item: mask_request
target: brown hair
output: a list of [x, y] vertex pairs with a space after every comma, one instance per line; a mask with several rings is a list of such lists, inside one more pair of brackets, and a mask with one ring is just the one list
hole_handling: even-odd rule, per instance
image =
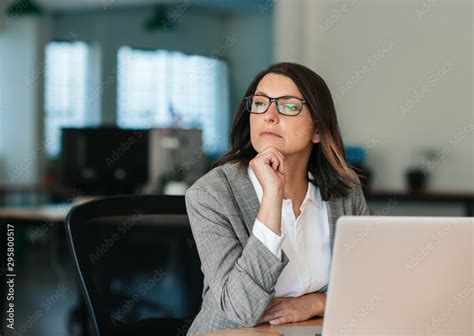
[[[329, 89], [326, 83], [317, 73], [302, 65], [294, 63], [285, 62], [274, 64], [261, 72], [253, 79], [243, 97], [254, 94], [259, 82], [266, 74], [271, 73], [283, 75], [291, 79], [298, 88], [307, 102], [312, 118], [314, 127], [319, 130], [320, 138], [320, 143], [314, 144], [308, 163], [308, 169], [315, 178], [309, 182], [320, 188], [322, 199], [326, 201], [332, 198], [346, 197], [351, 186], [361, 186], [357, 174], [351, 169], [356, 169], [346, 162], [343, 143], [337, 119], [334, 103]], [[228, 162], [238, 162], [239, 170], [258, 154], [252, 146], [250, 136], [250, 114], [247, 109], [243, 98], [233, 120], [230, 141], [231, 149], [213, 163], [212, 168], [216, 167]]]

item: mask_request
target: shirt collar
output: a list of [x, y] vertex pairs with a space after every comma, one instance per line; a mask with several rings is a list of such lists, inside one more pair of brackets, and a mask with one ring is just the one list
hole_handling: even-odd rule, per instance
[[[321, 203], [321, 196], [319, 188], [315, 186], [310, 182], [307, 182], [309, 186], [303, 202], [304, 203], [306, 199], [310, 199], [314, 204], [320, 207]], [[263, 195], [263, 190], [255, 174], [252, 169], [248, 165], [247, 170], [248, 174], [256, 193], [260, 203]], [[312, 173], [308, 170], [308, 177], [312, 180], [314, 177]]]

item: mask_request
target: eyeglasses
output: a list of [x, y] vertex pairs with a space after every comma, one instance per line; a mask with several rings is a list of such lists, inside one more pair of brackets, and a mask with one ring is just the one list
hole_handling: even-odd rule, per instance
[[250, 113], [261, 114], [266, 112], [271, 104], [271, 103], [275, 102], [277, 107], [277, 111], [281, 114], [289, 116], [295, 116], [299, 114], [307, 102], [306, 101], [293, 96], [284, 96], [273, 98], [263, 95], [252, 95], [244, 98], [246, 102], [247, 109]]

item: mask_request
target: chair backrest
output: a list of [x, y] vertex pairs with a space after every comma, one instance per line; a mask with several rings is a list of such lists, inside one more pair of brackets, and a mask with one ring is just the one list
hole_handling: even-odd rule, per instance
[[80, 280], [81, 287], [93, 327], [97, 335], [107, 335], [132, 334], [154, 332], [161, 335], [168, 334], [184, 334], [201, 306], [203, 277], [200, 267], [200, 262], [186, 212], [184, 196], [156, 195], [136, 195], [134, 196], [119, 196], [95, 200], [75, 207], [69, 212], [66, 222], [66, 230], [68, 242]]

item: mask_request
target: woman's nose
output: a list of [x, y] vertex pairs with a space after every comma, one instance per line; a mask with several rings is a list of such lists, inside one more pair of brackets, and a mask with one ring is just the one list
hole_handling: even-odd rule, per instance
[[276, 102], [271, 102], [269, 108], [268, 106], [268, 110], [264, 113], [264, 120], [267, 121], [272, 120], [276, 120], [279, 118], [279, 114], [277, 110]]

